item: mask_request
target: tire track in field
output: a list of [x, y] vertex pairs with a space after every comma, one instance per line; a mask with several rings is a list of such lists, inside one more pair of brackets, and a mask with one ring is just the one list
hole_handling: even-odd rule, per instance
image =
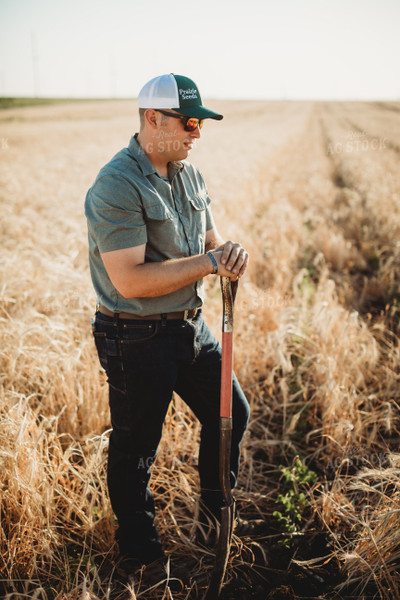
[[[323, 123], [323, 106], [316, 102], [308, 119], [304, 122], [302, 130], [292, 137], [271, 162], [260, 167], [256, 183], [249, 191], [253, 212], [252, 221], [247, 225], [258, 244], [254, 280], [259, 287], [276, 286], [283, 293], [290, 292], [293, 280], [299, 268], [307, 265], [312, 269], [312, 262], [321, 251], [334, 270], [341, 268], [341, 259], [335, 257], [335, 248], [341, 242], [340, 231], [335, 225], [336, 203], [337, 196], [341, 189], [334, 166], [326, 151], [326, 138]], [[328, 236], [329, 228], [334, 228], [334, 236]], [[321, 235], [319, 242], [316, 233]]]
[[[400, 257], [398, 240], [400, 232], [400, 221], [398, 214], [400, 191], [398, 172], [399, 172], [397, 151], [389, 147], [378, 149], [370, 144], [362, 146], [354, 144], [347, 145], [349, 134], [361, 130], [357, 122], [354, 129], [353, 121], [349, 119], [345, 103], [324, 105], [324, 124], [328, 153], [332, 163], [336, 181], [341, 190], [337, 198], [338, 210], [337, 224], [342, 227], [344, 238], [351, 241], [357, 249], [360, 260], [358, 264], [349, 269], [349, 280], [352, 286], [347, 290], [348, 302], [364, 315], [378, 315], [390, 308], [392, 319], [399, 290], [400, 272]], [[365, 141], [370, 140], [365, 131]], [[349, 121], [353, 128], [349, 130]]]
[[373, 102], [372, 105], [380, 109], [389, 111], [400, 112], [400, 104], [396, 104], [382, 101], [383, 102]]
[[353, 148], [356, 144], [354, 142], [358, 141], [356, 151], [371, 148], [378, 151], [386, 148], [391, 148], [400, 153], [400, 114], [395, 114], [392, 112], [383, 112], [378, 109], [375, 104], [369, 103], [357, 103], [356, 106], [352, 103], [343, 103], [342, 107], [343, 118], [346, 122], [350, 133], [358, 134], [358, 140], [353, 139]]
[[336, 284], [343, 304], [364, 314], [381, 312], [399, 292], [400, 268], [400, 218], [398, 214], [400, 185], [397, 151], [388, 147], [376, 152], [372, 146], [366, 151], [345, 152], [342, 146], [340, 151], [331, 151], [338, 139], [344, 142], [349, 131], [359, 131], [360, 127], [350, 120], [345, 103], [315, 103], [311, 114], [300, 132], [293, 136], [273, 159], [261, 167], [247, 194], [252, 208], [251, 218], [244, 222], [246, 230], [253, 240], [252, 250], [251, 281], [260, 290], [269, 290], [282, 298], [291, 293], [294, 278], [299, 268], [306, 267], [313, 276], [318, 273], [318, 261], [322, 258]]

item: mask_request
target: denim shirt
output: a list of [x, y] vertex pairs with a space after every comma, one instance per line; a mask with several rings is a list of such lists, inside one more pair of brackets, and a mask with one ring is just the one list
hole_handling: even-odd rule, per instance
[[113, 285], [103, 264], [100, 253], [146, 244], [145, 262], [160, 262], [165, 260], [201, 254], [205, 252], [205, 232], [215, 227], [209, 206], [210, 200], [203, 178], [199, 171], [187, 161], [169, 163], [168, 179], [160, 176], [137, 141], [137, 134], [131, 138], [128, 148], [121, 149], [100, 171], [85, 199], [85, 211], [88, 226], [89, 260], [91, 275], [98, 302], [113, 311], [131, 312], [143, 316], [195, 308], [202, 305], [204, 297], [203, 281], [201, 280], [165, 295], [152, 298], [124, 298]]

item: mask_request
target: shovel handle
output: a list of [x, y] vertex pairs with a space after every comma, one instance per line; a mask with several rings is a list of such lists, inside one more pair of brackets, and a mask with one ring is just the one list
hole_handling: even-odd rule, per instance
[[221, 277], [220, 280], [223, 303], [223, 312], [222, 331], [227, 333], [229, 332], [233, 332], [234, 305], [236, 297], [238, 286], [238, 280], [233, 281], [228, 277]]
[[235, 510], [235, 502], [231, 492], [230, 473], [231, 442], [232, 434], [232, 386], [233, 364], [233, 312], [238, 282], [232, 282], [229, 277], [221, 277], [221, 285], [223, 304], [222, 339], [221, 378], [220, 413], [219, 473], [221, 490], [225, 505], [221, 509], [221, 523], [215, 563], [210, 582], [204, 600], [219, 600], [229, 555]]

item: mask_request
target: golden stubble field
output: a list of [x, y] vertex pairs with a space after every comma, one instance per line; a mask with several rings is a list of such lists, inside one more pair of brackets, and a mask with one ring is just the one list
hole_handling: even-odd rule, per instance
[[[251, 251], [251, 264], [240, 286], [236, 311], [235, 368], [251, 404], [252, 418], [244, 443], [241, 476], [236, 496], [244, 516], [266, 518], [272, 534], [259, 540], [233, 538], [224, 599], [323, 598], [397, 598], [400, 594], [399, 316], [400, 282], [400, 103], [216, 101], [209, 104], [226, 116], [221, 123], [207, 122], [191, 159], [204, 173], [213, 202], [214, 215], [223, 237], [241, 241]], [[140, 581], [128, 586], [118, 575], [113, 534], [115, 525], [107, 497], [105, 470], [109, 421], [105, 380], [95, 354], [89, 326], [95, 303], [88, 270], [84, 196], [101, 166], [124, 145], [138, 128], [135, 101], [112, 101], [6, 110], [0, 112], [0, 175], [1, 233], [0, 286], [1, 369], [0, 470], [0, 587], [8, 599], [80, 600], [118, 598], [194, 599], [202, 597], [213, 562], [213, 551], [195, 543], [198, 488], [196, 465], [198, 426], [178, 397], [170, 407], [152, 480], [159, 511], [158, 524], [172, 567], [181, 567], [182, 590], [172, 592], [165, 581], [149, 591]], [[206, 318], [219, 336], [221, 309], [218, 282], [209, 278]]]

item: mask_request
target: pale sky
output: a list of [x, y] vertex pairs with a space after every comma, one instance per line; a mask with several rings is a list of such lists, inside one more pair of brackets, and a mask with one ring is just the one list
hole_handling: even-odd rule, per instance
[[171, 72], [188, 76], [196, 82], [204, 98], [287, 99], [373, 99], [400, 100], [400, 0], [200, 0], [177, 0], [173, 3], [160, 0], [0, 0], [0, 96], [119, 97], [136, 97], [143, 84], [154, 76]]

